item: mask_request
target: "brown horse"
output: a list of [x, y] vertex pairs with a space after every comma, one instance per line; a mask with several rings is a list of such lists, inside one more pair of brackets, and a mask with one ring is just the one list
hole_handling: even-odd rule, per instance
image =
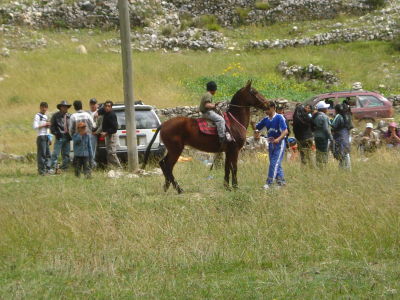
[[161, 138], [167, 149], [167, 154], [159, 163], [165, 177], [165, 181], [164, 190], [167, 191], [171, 183], [178, 193], [184, 192], [173, 176], [173, 168], [183, 150], [185, 144], [202, 151], [215, 153], [224, 151], [226, 153], [224, 185], [229, 188], [229, 182], [230, 172], [232, 172], [232, 186], [237, 188], [237, 167], [238, 155], [246, 140], [246, 133], [250, 118], [250, 107], [255, 107], [261, 109], [266, 109], [267, 101], [258, 91], [251, 87], [252, 82], [250, 80], [246, 86], [237, 91], [231, 101], [227, 112], [231, 125], [230, 131], [234, 141], [228, 143], [222, 148], [217, 135], [208, 135], [204, 134], [200, 131], [196, 119], [184, 117], [176, 117], [166, 121], [160, 125], [148, 146], [146, 151], [142, 168], [144, 169], [147, 162], [151, 147], [159, 131], [161, 131]]

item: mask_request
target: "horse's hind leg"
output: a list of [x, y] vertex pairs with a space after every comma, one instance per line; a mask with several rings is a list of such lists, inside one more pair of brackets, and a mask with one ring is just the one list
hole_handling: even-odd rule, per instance
[[176, 143], [173, 148], [174, 149], [168, 148], [168, 153], [166, 157], [165, 158], [165, 166], [167, 177], [170, 181], [179, 194], [183, 192], [183, 190], [179, 185], [175, 179], [173, 175], [173, 168], [182, 152], [184, 147], [183, 144]]
[[163, 158], [163, 159], [159, 161], [159, 164], [165, 178], [164, 190], [165, 192], [169, 189], [171, 182], [170, 178], [168, 178], [168, 174], [166, 170], [166, 157]]

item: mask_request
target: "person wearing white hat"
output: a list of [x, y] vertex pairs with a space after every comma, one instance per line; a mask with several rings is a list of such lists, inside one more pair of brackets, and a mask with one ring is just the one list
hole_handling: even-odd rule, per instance
[[380, 142], [378, 134], [373, 131], [373, 124], [371, 123], [367, 123], [366, 126], [365, 130], [361, 133], [359, 134], [357, 138], [358, 146], [362, 155], [366, 153], [364, 152], [368, 152], [370, 153], [375, 151]]
[[246, 142], [245, 149], [248, 150], [256, 152], [263, 152], [267, 150], [268, 150], [268, 142], [266, 138], [262, 136], [259, 130], [255, 129], [252, 136], [246, 139]]
[[316, 108], [318, 111], [313, 116], [312, 121], [313, 119], [314, 138], [316, 149], [316, 161], [317, 165], [321, 168], [325, 166], [328, 160], [328, 141], [332, 141], [330, 142], [333, 143], [333, 139], [330, 128], [329, 123], [329, 119], [327, 115], [327, 110], [331, 106], [323, 101], [317, 102]]

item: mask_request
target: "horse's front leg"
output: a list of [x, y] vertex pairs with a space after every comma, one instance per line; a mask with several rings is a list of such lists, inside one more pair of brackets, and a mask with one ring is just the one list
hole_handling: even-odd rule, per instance
[[239, 151], [238, 150], [234, 150], [231, 156], [231, 161], [232, 179], [232, 187], [234, 188], [238, 188], [237, 175], [237, 167], [238, 157]]
[[225, 165], [225, 170], [224, 183], [224, 187], [228, 189], [229, 189], [230, 169], [231, 171], [229, 155], [226, 152]]

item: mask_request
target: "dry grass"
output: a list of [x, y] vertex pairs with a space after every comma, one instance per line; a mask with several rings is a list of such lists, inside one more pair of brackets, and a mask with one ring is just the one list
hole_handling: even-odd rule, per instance
[[296, 163], [284, 163], [288, 184], [287, 188], [266, 193], [261, 190], [268, 162], [249, 157], [240, 164], [238, 191], [226, 192], [222, 187], [222, 170], [211, 173], [215, 179], [208, 180], [209, 172], [199, 161], [178, 164], [176, 174], [186, 192], [179, 196], [172, 191], [162, 193], [162, 177], [116, 180], [106, 179], [103, 173], [96, 173], [93, 181], [75, 179], [71, 173], [54, 177], [36, 177], [34, 165], [2, 164], [0, 174], [1, 197], [0, 202], [0, 294], [5, 298], [172, 298], [308, 298], [380, 298], [398, 295], [400, 216], [398, 165], [400, 159], [398, 153], [389, 153], [371, 158], [367, 163], [353, 159], [353, 173], [339, 171], [333, 160], [325, 172], [303, 169]]

